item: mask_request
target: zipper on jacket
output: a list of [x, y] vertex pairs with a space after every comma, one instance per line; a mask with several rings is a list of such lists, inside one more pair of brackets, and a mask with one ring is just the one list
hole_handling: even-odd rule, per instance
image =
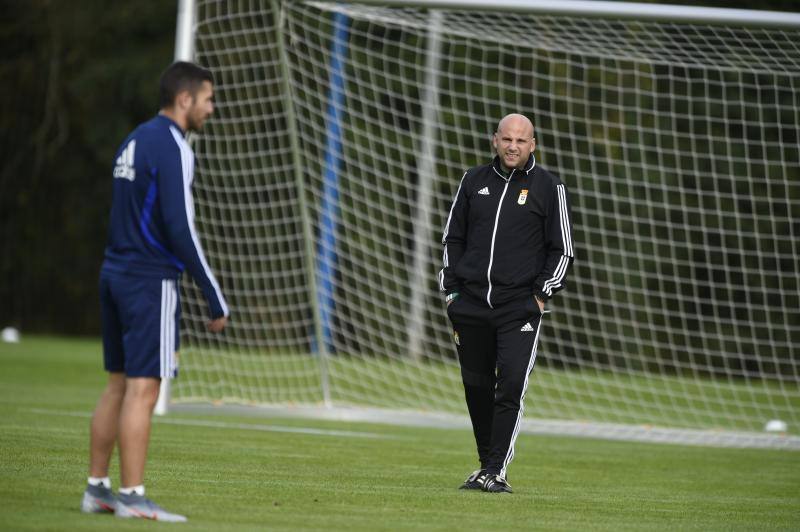
[[487, 275], [488, 287], [486, 299], [490, 308], [494, 308], [490, 300], [492, 290], [491, 273], [497, 228], [499, 223], [499, 216], [503, 200], [512, 176], [516, 169], [513, 169], [507, 178], [503, 177], [506, 182], [498, 204], [493, 231], [490, 249], [490, 254], [489, 263], [487, 271]]

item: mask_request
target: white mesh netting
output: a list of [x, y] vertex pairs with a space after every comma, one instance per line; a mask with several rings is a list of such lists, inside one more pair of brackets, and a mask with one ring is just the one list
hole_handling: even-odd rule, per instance
[[441, 229], [463, 170], [491, 159], [489, 138], [503, 114], [522, 111], [536, 123], [537, 161], [567, 183], [573, 202], [575, 265], [542, 328], [541, 347], [525, 403], [526, 418], [626, 425], [759, 432], [770, 418], [784, 420], [795, 434], [800, 423], [800, 381], [797, 350], [800, 343], [800, 147], [800, 31], [543, 16], [518, 13], [372, 7], [346, 3], [199, 1], [195, 35], [196, 59], [216, 74], [217, 112], [194, 142], [199, 164], [195, 187], [197, 221], [208, 257], [232, 307], [232, 323], [222, 338], [200, 332], [206, 306], [186, 282], [182, 369], [173, 391], [175, 401], [220, 401], [233, 403], [356, 406], [465, 414], [460, 377], [436, 277], [441, 261]]

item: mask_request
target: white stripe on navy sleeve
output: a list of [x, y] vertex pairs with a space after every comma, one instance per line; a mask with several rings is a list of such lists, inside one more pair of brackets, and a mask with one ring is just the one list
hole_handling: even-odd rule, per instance
[[181, 133], [174, 126], [170, 126], [170, 130], [172, 135], [180, 149], [184, 189], [184, 194], [185, 210], [189, 229], [193, 244], [203, 270], [211, 285], [220, 303], [224, 316], [229, 316], [229, 309], [223, 295], [220, 287], [207, 262], [201, 247], [194, 223], [194, 207], [191, 188], [194, 175], [194, 156], [193, 152]]

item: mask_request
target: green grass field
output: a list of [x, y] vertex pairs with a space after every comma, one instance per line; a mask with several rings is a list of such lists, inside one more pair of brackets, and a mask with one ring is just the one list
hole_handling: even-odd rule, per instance
[[[109, 516], [82, 515], [77, 509], [86, 477], [89, 417], [104, 383], [99, 340], [27, 338], [21, 343], [0, 345], [0, 530], [85, 530], [175, 528], [198, 530], [642, 530], [800, 530], [800, 452], [739, 450], [520, 435], [516, 445], [517, 455], [508, 472], [515, 494], [499, 495], [458, 491], [456, 487], [476, 464], [471, 433], [466, 430], [430, 430], [384, 425], [250, 417], [228, 417], [179, 413], [155, 420], [146, 479], [148, 495], [168, 509], [189, 515], [190, 523], [173, 525], [122, 521]], [[111, 475], [116, 487], [117, 471], [114, 463]]]
[[[789, 435], [800, 435], [800, 423], [796, 423], [800, 405], [800, 389], [796, 385], [764, 379], [726, 379], [686, 375], [601, 371], [591, 368], [563, 370], [548, 368], [542, 360], [534, 371], [525, 409], [526, 419], [588, 421], [704, 430], [761, 432], [768, 419], [787, 420]], [[210, 350], [194, 347], [182, 353], [182, 378], [175, 382], [172, 396], [182, 402], [197, 402], [213, 395], [243, 404], [323, 404], [320, 357], [302, 352], [288, 353], [269, 351]], [[463, 393], [457, 362], [425, 361], [338, 353], [326, 361], [330, 395], [334, 404], [428, 411], [432, 410], [461, 414], [465, 413]], [[431, 387], [436, 389], [435, 405], [428, 397]]]

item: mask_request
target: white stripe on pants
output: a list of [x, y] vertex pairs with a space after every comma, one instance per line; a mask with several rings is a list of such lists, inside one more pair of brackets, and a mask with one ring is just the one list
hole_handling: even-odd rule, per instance
[[176, 340], [176, 322], [177, 298], [176, 281], [172, 279], [163, 279], [162, 283], [161, 306], [160, 337], [160, 374], [161, 378], [170, 378], [174, 377], [177, 366], [175, 358]]

